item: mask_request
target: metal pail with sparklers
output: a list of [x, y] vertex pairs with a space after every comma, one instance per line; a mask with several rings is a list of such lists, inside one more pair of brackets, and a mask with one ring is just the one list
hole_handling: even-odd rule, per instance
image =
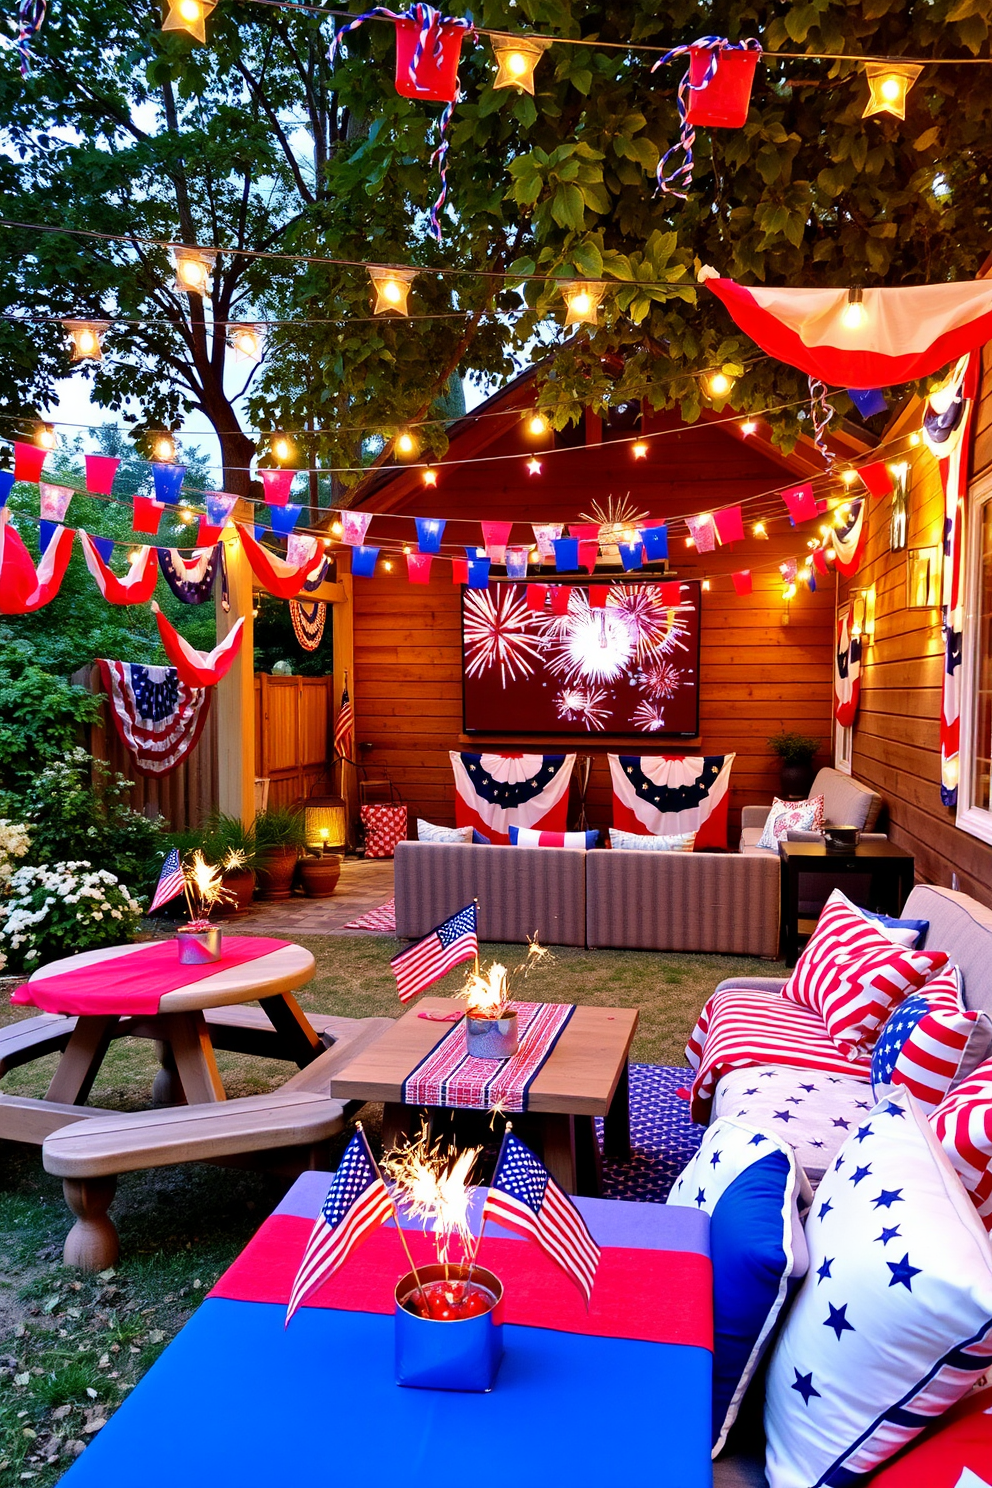
[[208, 924], [202, 927], [180, 927], [177, 932], [178, 958], [181, 965], [200, 965], [219, 961], [222, 956], [222, 928]]
[[474, 1016], [471, 1010], [467, 1013], [465, 1022], [467, 1051], [470, 1056], [483, 1059], [499, 1060], [515, 1055], [518, 1051], [518, 1016], [515, 1009], [506, 1009], [497, 1017]]
[[491, 1392], [503, 1355], [503, 1289], [500, 1280], [485, 1267], [452, 1263], [422, 1265], [402, 1277], [395, 1288], [395, 1363], [397, 1384], [408, 1387], [476, 1392]]

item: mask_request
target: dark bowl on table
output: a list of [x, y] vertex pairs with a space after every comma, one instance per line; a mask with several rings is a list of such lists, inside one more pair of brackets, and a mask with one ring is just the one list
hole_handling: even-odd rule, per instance
[[825, 847], [827, 852], [840, 854], [849, 853], [856, 849], [860, 841], [860, 829], [852, 826], [830, 826], [825, 829], [824, 834]]

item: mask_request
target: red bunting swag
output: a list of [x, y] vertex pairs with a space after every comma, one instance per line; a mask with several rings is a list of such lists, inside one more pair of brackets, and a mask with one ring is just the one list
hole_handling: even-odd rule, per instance
[[247, 557], [255, 575], [267, 591], [282, 599], [290, 599], [296, 595], [304, 583], [324, 562], [324, 554], [319, 545], [314, 555], [307, 562], [297, 566], [288, 564], [285, 560], [263, 548], [254, 538], [247, 528], [239, 524], [238, 531]]
[[852, 726], [858, 713], [860, 697], [860, 679], [863, 642], [861, 636], [853, 634], [853, 605], [838, 618], [834, 676], [835, 707], [834, 715], [838, 723], [845, 728]]
[[244, 618], [239, 618], [227, 636], [210, 652], [197, 651], [178, 633], [154, 601], [152, 607], [163, 646], [169, 659], [174, 665], [179, 681], [190, 687], [203, 688], [215, 685], [225, 676], [239, 653], [243, 636]]
[[58, 526], [36, 569], [17, 531], [10, 525], [7, 509], [0, 510], [0, 614], [24, 614], [33, 612], [48, 604], [57, 594], [69, 563], [74, 535], [74, 530]]
[[103, 561], [90, 535], [80, 530], [79, 535], [87, 566], [101, 593], [108, 602], [119, 605], [128, 605], [147, 602], [152, 596], [158, 576], [157, 551], [151, 547], [140, 547], [131, 563], [127, 577], [122, 579], [115, 575]]
[[149, 666], [98, 659], [103, 685], [109, 698], [114, 724], [123, 743], [132, 755], [138, 773], [149, 776], [165, 776], [177, 767], [196, 745], [206, 721], [210, 697], [209, 692], [180, 683], [174, 668]]

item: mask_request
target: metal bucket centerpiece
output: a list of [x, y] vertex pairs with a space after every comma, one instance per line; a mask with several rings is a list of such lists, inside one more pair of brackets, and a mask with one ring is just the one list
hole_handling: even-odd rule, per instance
[[517, 1010], [511, 1005], [511, 979], [520, 972], [525, 976], [549, 953], [534, 940], [529, 943], [526, 961], [511, 971], [499, 963], [493, 963], [483, 974], [477, 962], [461, 993], [467, 1004], [465, 1026], [467, 1054], [476, 1058], [494, 1060], [505, 1059], [517, 1054], [519, 1047]]
[[217, 962], [222, 958], [222, 928], [210, 923], [210, 911], [222, 903], [233, 901], [237, 897], [224, 887], [221, 867], [207, 863], [200, 850], [196, 850], [187, 865], [177, 858], [172, 862], [168, 857], [162, 871], [154, 901], [156, 907], [181, 893], [185, 894], [190, 916], [189, 922], [177, 928], [177, 952], [180, 965], [199, 965]]
[[208, 921], [180, 926], [177, 931], [177, 945], [179, 962], [183, 965], [200, 965], [219, 961], [222, 956], [222, 943], [223, 933], [221, 927], [212, 925]]
[[395, 1288], [395, 1364], [397, 1384], [408, 1387], [479, 1392], [492, 1391], [503, 1354], [503, 1289], [500, 1280], [488, 1269], [464, 1263], [431, 1263], [404, 1275]]

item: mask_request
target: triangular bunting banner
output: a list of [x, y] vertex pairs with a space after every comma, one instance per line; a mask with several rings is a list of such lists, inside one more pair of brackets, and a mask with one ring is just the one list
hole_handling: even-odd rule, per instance
[[49, 451], [34, 444], [15, 441], [14, 446], [15, 456], [14, 481], [38, 482]]
[[686, 518], [686, 523], [697, 552], [704, 553], [712, 552], [715, 548], [716, 534], [713, 517], [709, 514], [702, 515]]
[[341, 541], [350, 546], [359, 546], [363, 544], [373, 513], [355, 510], [340, 510], [338, 514], [342, 527]]
[[238, 498], [223, 492], [205, 492], [204, 501], [207, 517], [210, 525], [222, 529], [230, 519]]
[[178, 500], [185, 473], [185, 466], [168, 463], [154, 462], [152, 466], [154, 483], [155, 500], [162, 504], [175, 504]]
[[41, 482], [39, 487], [40, 497], [40, 513], [41, 517], [56, 524], [61, 523], [65, 515], [74, 491], [70, 488]]
[[351, 575], [369, 578], [374, 577], [376, 564], [380, 550], [378, 547], [360, 545], [352, 549], [351, 558]]
[[85, 465], [85, 484], [87, 492], [99, 495], [112, 495], [113, 480], [120, 463], [119, 457], [92, 455], [86, 455], [84, 459]]
[[416, 517], [415, 521], [418, 541], [418, 548], [421, 553], [437, 554], [440, 550], [441, 542], [446, 524], [444, 519]]
[[889, 470], [885, 461], [878, 461], [859, 468], [858, 475], [869, 492], [877, 499], [883, 497], [892, 490], [892, 482]]
[[731, 576], [735, 591], [740, 596], [751, 595], [753, 586], [752, 583], [752, 576], [750, 570], [735, 571]]
[[272, 531], [281, 536], [289, 536], [299, 519], [303, 506], [288, 503], [284, 506], [273, 506], [271, 510]]
[[483, 537], [483, 544], [486, 554], [493, 562], [500, 564], [504, 563], [506, 546], [512, 529], [512, 522], [506, 521], [481, 522]]
[[741, 507], [738, 505], [720, 510], [715, 513], [713, 518], [718, 539], [721, 545], [725, 545], [745, 539]]
[[289, 536], [287, 542], [287, 562], [294, 565], [301, 566], [311, 562], [317, 552], [318, 543], [315, 537], [309, 535], [293, 533]]
[[418, 552], [411, 552], [407, 554], [408, 578], [411, 583], [426, 585], [430, 580], [430, 573], [432, 561], [432, 555]]
[[133, 509], [132, 526], [134, 531], [153, 535], [157, 534], [161, 516], [166, 507], [150, 497], [136, 496], [133, 499]]
[[813, 519], [818, 515], [817, 503], [814, 497], [811, 483], [805, 483], [782, 493], [782, 499], [789, 512], [791, 520], [794, 525]]
[[538, 553], [541, 560], [546, 562], [553, 561], [555, 554], [553, 545], [555, 540], [560, 538], [563, 530], [563, 523], [532, 525], [532, 529], [538, 548]]
[[266, 503], [271, 506], [283, 506], [287, 504], [294, 478], [297, 472], [292, 470], [274, 469], [260, 469], [258, 473], [263, 483], [264, 497]]

